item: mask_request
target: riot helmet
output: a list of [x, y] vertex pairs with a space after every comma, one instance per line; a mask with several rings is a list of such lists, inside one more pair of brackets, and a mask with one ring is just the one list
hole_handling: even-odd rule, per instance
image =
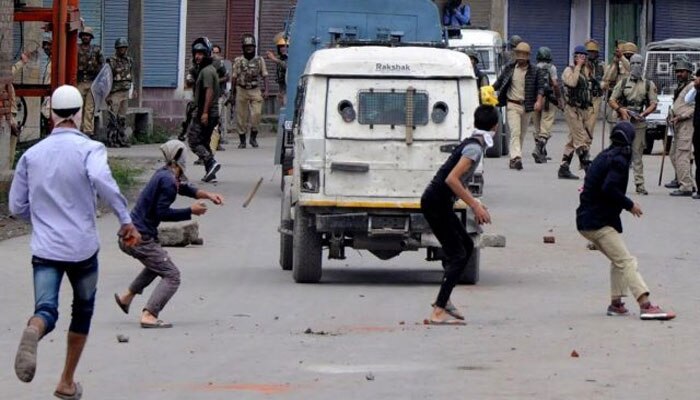
[[115, 49], [123, 48], [127, 48], [129, 47], [129, 43], [127, 39], [123, 37], [119, 37], [121, 38], [116, 39], [114, 46]]
[[543, 46], [538, 49], [536, 56], [536, 60], [539, 62], [548, 62], [548, 63], [552, 61], [552, 57], [551, 50], [549, 47]]

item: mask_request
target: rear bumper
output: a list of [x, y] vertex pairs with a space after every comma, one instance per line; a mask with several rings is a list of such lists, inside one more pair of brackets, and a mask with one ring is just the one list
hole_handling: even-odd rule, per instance
[[415, 233], [427, 233], [431, 232], [429, 226], [422, 213], [413, 212], [393, 215], [385, 214], [376, 214], [365, 212], [350, 212], [352, 213], [320, 214], [316, 214], [316, 231], [326, 233], [347, 232], [365, 233], [369, 235], [387, 235], [400, 236], [409, 235]]

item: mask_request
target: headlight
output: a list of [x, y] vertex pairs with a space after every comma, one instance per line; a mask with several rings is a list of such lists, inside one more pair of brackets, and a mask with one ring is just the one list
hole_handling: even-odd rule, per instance
[[319, 193], [320, 177], [319, 171], [315, 170], [301, 170], [301, 183], [300, 188], [301, 192], [308, 193]]

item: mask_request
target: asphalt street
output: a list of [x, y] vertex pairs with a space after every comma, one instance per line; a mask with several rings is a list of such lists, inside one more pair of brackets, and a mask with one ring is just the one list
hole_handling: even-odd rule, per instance
[[[140, 269], [138, 262], [121, 253], [116, 245], [117, 220], [110, 214], [98, 219], [102, 245], [97, 303], [90, 339], [77, 373], [88, 399], [407, 399], [697, 399], [700, 368], [700, 300], [698, 280], [700, 200], [670, 198], [666, 189], [656, 186], [661, 156], [645, 156], [648, 197], [630, 196], [641, 204], [645, 214], [640, 220], [624, 215], [625, 237], [652, 292], [652, 300], [676, 311], [679, 318], [670, 322], [640, 322], [634, 300], [627, 300], [633, 315], [615, 318], [604, 316], [608, 300], [608, 264], [600, 253], [586, 249], [586, 241], [576, 233], [574, 214], [582, 181], [558, 181], [556, 174], [565, 136], [563, 124], [559, 123], [548, 148], [553, 162], [536, 166], [529, 155], [534, 145], [530, 136], [526, 139], [524, 171], [508, 171], [507, 158], [486, 160], [484, 203], [489, 207], [494, 222], [485, 231], [507, 236], [507, 248], [483, 250], [480, 284], [456, 288], [452, 300], [467, 314], [467, 327], [432, 327], [424, 325], [441, 278], [439, 263], [426, 263], [424, 253], [407, 253], [389, 261], [381, 261], [369, 253], [349, 250], [347, 261], [325, 261], [322, 283], [313, 285], [294, 284], [291, 274], [278, 266], [279, 172], [271, 165], [274, 138], [262, 138], [260, 149], [230, 149], [217, 157], [223, 166], [217, 183], [202, 186], [226, 195], [225, 207], [210, 206], [208, 214], [198, 219], [205, 246], [168, 249], [183, 275], [181, 288], [160, 316], [175, 326], [168, 330], [142, 330], [137, 319], [145, 298], [137, 297], [128, 317], [117, 308], [111, 294], [124, 290]], [[70, 287], [64, 280], [58, 328], [40, 343], [38, 372], [32, 384], [23, 384], [14, 376], [13, 361], [22, 328], [34, 308], [28, 236], [0, 242], [0, 311], [0, 399], [49, 399], [62, 369], [70, 310]], [[158, 156], [157, 146], [142, 146], [114, 152], [131, 157]], [[249, 208], [241, 208], [244, 200], [260, 176], [266, 180]], [[188, 176], [199, 178], [202, 167], [190, 166]], [[543, 236], [555, 236], [555, 244], [543, 244]], [[118, 334], [129, 336], [129, 343], [117, 343]], [[667, 161], [665, 181], [673, 174]], [[593, 150], [601, 149], [599, 136]]]

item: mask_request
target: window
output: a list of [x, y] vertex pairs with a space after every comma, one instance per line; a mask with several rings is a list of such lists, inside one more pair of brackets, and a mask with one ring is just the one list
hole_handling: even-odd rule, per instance
[[[363, 125], [406, 125], [406, 117], [407, 103], [411, 101], [406, 91], [400, 91], [390, 90], [388, 91], [361, 91], [359, 95], [359, 115], [358, 122]], [[428, 103], [428, 96], [427, 92], [414, 91], [412, 96], [413, 108], [413, 125], [427, 125], [429, 120]]]

